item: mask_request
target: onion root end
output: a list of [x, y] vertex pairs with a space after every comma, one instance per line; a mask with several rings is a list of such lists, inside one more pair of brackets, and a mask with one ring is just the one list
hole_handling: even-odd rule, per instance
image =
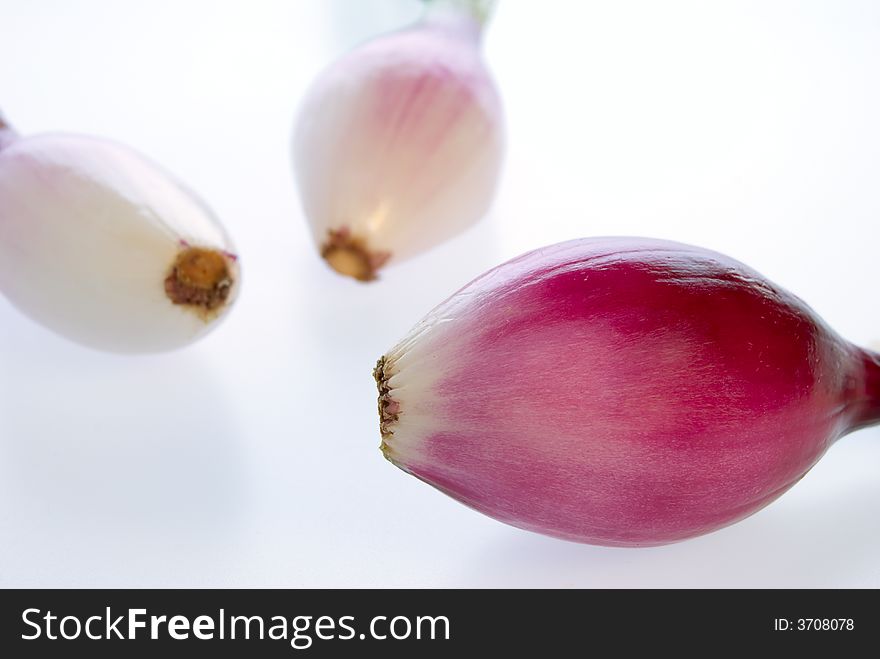
[[218, 312], [227, 302], [233, 283], [233, 277], [229, 263], [234, 257], [217, 250], [184, 245], [164, 282], [165, 293], [172, 303], [190, 308], [207, 320]]
[[380, 448], [385, 458], [393, 462], [389, 441], [393, 435], [393, 427], [398, 421], [401, 411], [400, 403], [391, 396], [392, 389], [389, 383], [390, 376], [388, 363], [384, 355], [378, 361], [373, 371], [373, 376], [376, 382], [379, 395], [378, 402], [379, 426], [382, 439]]
[[351, 277], [362, 282], [368, 282], [377, 279], [377, 271], [390, 259], [391, 254], [387, 252], [376, 252], [369, 249], [363, 239], [353, 236], [348, 228], [329, 230], [327, 239], [321, 248], [321, 255], [332, 269], [340, 274]]

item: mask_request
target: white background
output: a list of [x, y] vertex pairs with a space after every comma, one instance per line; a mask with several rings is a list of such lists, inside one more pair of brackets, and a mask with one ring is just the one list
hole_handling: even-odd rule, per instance
[[0, 298], [0, 586], [880, 586], [880, 429], [845, 437], [802, 482], [772, 506], [734, 527], [677, 545], [639, 550], [580, 546], [512, 529], [467, 509], [384, 462], [379, 452], [372, 363], [429, 309], [480, 271], [533, 247], [583, 235], [642, 234], [692, 242], [733, 255], [804, 298], [845, 337], [863, 344], [880, 339], [880, 229], [880, 3], [868, 1], [501, 1], [484, 46], [507, 105], [510, 150], [495, 210], [479, 227], [424, 256], [387, 271], [381, 282], [367, 286], [338, 277], [322, 266], [309, 241], [289, 167], [288, 143], [297, 102], [309, 81], [331, 59], [369, 35], [406, 23], [420, 12], [416, 0], [215, 1], [0, 0], [0, 108], [23, 133], [60, 130], [99, 134], [131, 144], [171, 169], [209, 200], [238, 243], [245, 275], [241, 299], [223, 327], [191, 349], [155, 357], [112, 357], [69, 344], [28, 321]]

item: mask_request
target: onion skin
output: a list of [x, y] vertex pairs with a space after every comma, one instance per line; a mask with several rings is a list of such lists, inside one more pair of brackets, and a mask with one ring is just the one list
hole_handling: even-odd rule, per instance
[[880, 422], [880, 357], [842, 340], [803, 302], [735, 260], [707, 250], [671, 242], [633, 238], [580, 239], [531, 252], [487, 272], [442, 303], [381, 359], [375, 374], [379, 382], [384, 454], [396, 465], [478, 511], [518, 527], [574, 541], [611, 546], [660, 545], [704, 534], [743, 519], [773, 501], [803, 477], [835, 440], [852, 430]]
[[323, 258], [337, 271], [365, 282], [374, 279], [380, 268], [416, 255], [467, 229], [486, 213], [494, 196], [503, 154], [504, 132], [501, 103], [492, 79], [483, 62], [480, 46], [483, 18], [465, 7], [482, 3], [445, 3], [430, 4], [424, 18], [412, 27], [377, 38], [353, 50], [325, 70], [309, 89], [297, 120], [292, 147], [295, 172], [303, 208], [315, 242]]

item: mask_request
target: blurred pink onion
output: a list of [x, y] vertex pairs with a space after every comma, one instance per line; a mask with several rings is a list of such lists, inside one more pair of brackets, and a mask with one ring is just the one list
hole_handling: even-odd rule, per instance
[[487, 272], [436, 308], [379, 361], [375, 374], [379, 384], [382, 450], [392, 463], [475, 509], [509, 524], [557, 537], [595, 544], [633, 546], [664, 544], [709, 532], [753, 514], [793, 486], [840, 436], [880, 421], [880, 356], [842, 340], [804, 303], [742, 264], [718, 253], [671, 242], [633, 238], [581, 239], [533, 251]]
[[502, 159], [504, 132], [500, 99], [481, 55], [481, 34], [492, 3], [485, 0], [429, 0], [424, 18], [411, 27], [375, 39], [343, 56], [319, 77], [308, 93], [296, 125], [293, 146], [294, 166], [304, 211], [320, 253], [336, 271], [366, 281], [374, 278], [379, 267], [413, 256], [468, 228], [486, 213], [493, 198]]

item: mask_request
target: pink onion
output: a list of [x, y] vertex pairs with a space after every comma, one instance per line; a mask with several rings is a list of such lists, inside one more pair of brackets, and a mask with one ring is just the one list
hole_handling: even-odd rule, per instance
[[671, 242], [632, 238], [581, 239], [533, 251], [487, 272], [435, 308], [376, 367], [383, 452], [392, 463], [474, 509], [514, 526], [566, 539], [602, 545], [639, 546], [668, 543], [716, 530], [756, 512], [793, 486], [838, 438], [856, 429], [880, 422], [880, 355], [856, 347], [838, 336], [803, 302], [744, 265], [718, 253]]
[[481, 52], [482, 33], [495, 0], [428, 0], [423, 18], [410, 27], [377, 38], [353, 50], [324, 71], [309, 89], [297, 121], [293, 143], [293, 159], [302, 205], [320, 254], [335, 271], [366, 282], [375, 279], [380, 268], [416, 255], [464, 231], [486, 214], [496, 189], [504, 146], [503, 116], [500, 98]]

